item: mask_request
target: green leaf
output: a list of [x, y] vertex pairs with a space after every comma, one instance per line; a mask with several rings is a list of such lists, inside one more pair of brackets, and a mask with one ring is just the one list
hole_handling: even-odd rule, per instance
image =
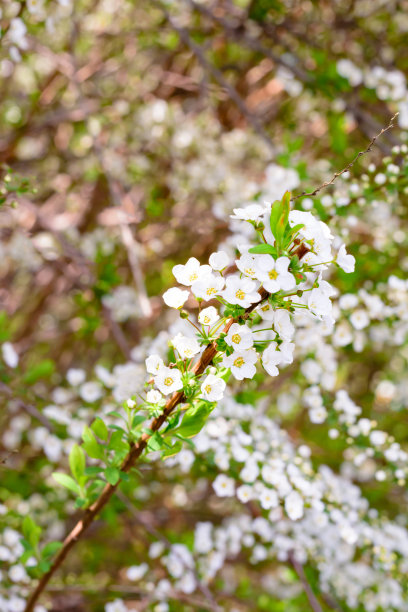
[[81, 482], [80, 481], [84, 475], [86, 465], [85, 454], [82, 448], [78, 445], [74, 444], [70, 452], [69, 457], [69, 463], [72, 475], [77, 482]]
[[111, 436], [111, 438], [109, 442], [108, 447], [109, 450], [113, 450], [118, 452], [123, 451], [127, 451], [129, 446], [128, 443], [123, 440], [123, 431], [114, 431]]
[[83, 444], [83, 448], [88, 455], [92, 458], [99, 459], [104, 459], [104, 450], [102, 446], [98, 443], [91, 429], [87, 426], [85, 426], [82, 434], [82, 438], [84, 442]]
[[272, 204], [270, 218], [270, 228], [273, 235], [276, 239], [276, 228], [277, 224], [282, 212], [282, 205], [281, 201], [277, 200]]
[[46, 378], [50, 376], [54, 372], [55, 368], [55, 364], [52, 360], [46, 359], [29, 369], [24, 376], [23, 380], [25, 383], [30, 385], [35, 383], [38, 379], [42, 378]]
[[276, 255], [276, 249], [274, 246], [267, 244], [262, 244], [256, 246], [249, 249], [249, 253], [256, 254], [267, 254]]
[[169, 448], [165, 450], [163, 454], [163, 458], [167, 458], [175, 455], [179, 453], [182, 448], [183, 444], [181, 440], [178, 440]]
[[161, 449], [163, 445], [163, 440], [161, 436], [156, 431], [148, 441], [147, 445], [150, 451], [157, 451]]
[[136, 428], [138, 426], [142, 423], [146, 421], [146, 417], [145, 416], [141, 414], [136, 414], [138, 415], [134, 415], [132, 422], [132, 429]]
[[112, 467], [107, 467], [104, 471], [104, 473], [105, 477], [109, 484], [114, 485], [119, 481], [120, 476], [120, 472], [118, 468]]
[[47, 560], [53, 556], [59, 550], [60, 550], [63, 545], [62, 542], [61, 542], [53, 541], [55, 542], [50, 542], [45, 545], [41, 552], [42, 557], [46, 558], [46, 560]]
[[103, 441], [107, 441], [109, 433], [107, 428], [104, 422], [99, 418], [98, 418], [92, 423], [91, 428], [96, 435]]
[[81, 491], [79, 486], [72, 477], [64, 473], [53, 472], [52, 476], [57, 483], [70, 490], [79, 496]]
[[34, 548], [38, 545], [42, 529], [35, 522], [30, 516], [26, 516], [23, 521], [22, 526], [23, 535], [29, 544]]
[[197, 406], [187, 410], [182, 421], [181, 426], [174, 430], [174, 433], [176, 433], [184, 438], [191, 438], [199, 433], [207, 420], [208, 417], [212, 410], [211, 404], [205, 403], [201, 403]]

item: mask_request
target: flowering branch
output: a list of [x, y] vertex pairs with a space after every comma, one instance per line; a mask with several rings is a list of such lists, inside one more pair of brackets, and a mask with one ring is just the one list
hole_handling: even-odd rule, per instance
[[[61, 548], [48, 571], [42, 576], [27, 602], [25, 612], [32, 612], [37, 601], [52, 577], [64, 561], [68, 554], [85, 532], [115, 492], [120, 481], [115, 484], [106, 484], [99, 498], [86, 510], [82, 519], [80, 519], [65, 539]], [[150, 425], [151, 433], [144, 433], [140, 439], [132, 445], [130, 450], [121, 467], [121, 471], [126, 473], [130, 471], [145, 450], [149, 440], [162, 426], [178, 405], [187, 400], [183, 390], [174, 393], [167, 402], [161, 415], [153, 419]], [[208, 345], [192, 370], [197, 377], [201, 376], [205, 370], [211, 363], [218, 351], [216, 339]], [[260, 289], [261, 299], [247, 308], [244, 315], [228, 321], [223, 330], [224, 335], [228, 332], [233, 323], [237, 323], [241, 319], [245, 319], [253, 310], [267, 299], [269, 294], [266, 290]]]

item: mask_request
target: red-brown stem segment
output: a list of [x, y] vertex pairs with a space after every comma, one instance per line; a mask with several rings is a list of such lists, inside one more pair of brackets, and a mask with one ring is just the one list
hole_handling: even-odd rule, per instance
[[[114, 493], [120, 481], [116, 485], [106, 484], [99, 498], [90, 506], [65, 539], [62, 547], [56, 556], [49, 570], [42, 576], [27, 602], [25, 612], [32, 612], [39, 597], [56, 571], [60, 567], [70, 551], [81, 537]], [[178, 391], [168, 400], [162, 414], [154, 419], [150, 425], [150, 429], [153, 433], [158, 431], [177, 406], [186, 400], [183, 391]], [[122, 465], [121, 470], [127, 473], [132, 468], [145, 449], [152, 434], [144, 433], [140, 439], [132, 445], [130, 450]], [[206, 347], [202, 355], [195, 365], [193, 371], [197, 377], [201, 376], [207, 367], [213, 360], [218, 350], [215, 341]], [[259, 289], [261, 299], [246, 309], [245, 313], [241, 318], [245, 318], [261, 303], [270, 295], [264, 288]], [[222, 333], [227, 333], [233, 323], [239, 320], [231, 318], [226, 324]]]

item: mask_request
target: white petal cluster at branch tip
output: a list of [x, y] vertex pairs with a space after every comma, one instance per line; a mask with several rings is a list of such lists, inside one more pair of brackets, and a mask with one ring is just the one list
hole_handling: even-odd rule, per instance
[[230, 368], [233, 375], [237, 380], [242, 380], [245, 378], [253, 378], [256, 372], [256, 368], [254, 364], [258, 361], [258, 355], [254, 349], [236, 351], [228, 356], [224, 354], [221, 364], [223, 367]]
[[239, 208], [233, 209], [234, 214], [229, 216], [233, 219], [243, 220], [248, 221], [256, 221], [265, 214], [266, 210], [265, 206], [262, 206], [258, 204], [250, 204], [243, 208]]
[[150, 355], [150, 356], [146, 358], [145, 362], [147, 371], [148, 372], [154, 375], [156, 375], [164, 365], [163, 359], [160, 356], [156, 355]]
[[221, 400], [223, 397], [226, 386], [226, 382], [222, 379], [210, 373], [204, 380], [201, 386], [201, 393], [200, 397], [208, 401], [213, 402]]
[[191, 358], [200, 352], [200, 346], [198, 342], [195, 338], [186, 337], [179, 333], [173, 338], [171, 342], [173, 346], [177, 351], [182, 359], [189, 359]]
[[191, 288], [192, 292], [196, 298], [208, 301], [212, 299], [221, 292], [224, 286], [225, 282], [223, 277], [208, 273], [198, 280], [194, 282]]
[[155, 384], [163, 395], [167, 395], [179, 390], [183, 387], [181, 375], [180, 370], [174, 369], [164, 366], [155, 377], [154, 380]]
[[196, 258], [192, 257], [187, 262], [184, 266], [180, 264], [173, 267], [173, 274], [179, 284], [187, 286], [191, 286], [194, 282], [200, 279], [207, 274], [211, 273], [211, 269], [209, 265], [200, 265], [200, 262]]
[[166, 291], [163, 295], [163, 299], [166, 305], [170, 307], [178, 309], [182, 307], [187, 300], [189, 296], [189, 292], [186, 290], [182, 290], [176, 287], [175, 288], [171, 288]]
[[236, 274], [227, 278], [226, 283], [226, 288], [221, 292], [221, 296], [229, 303], [238, 305], [244, 308], [248, 308], [253, 303], [260, 301], [261, 296], [257, 291], [257, 284], [256, 282], [246, 278], [239, 278]]
[[276, 260], [270, 255], [260, 255], [255, 261], [256, 277], [259, 281], [261, 281], [265, 289], [271, 293], [277, 292], [281, 290], [290, 290], [296, 286], [296, 281], [293, 275], [288, 270], [290, 262], [289, 257], [281, 257]]
[[216, 321], [220, 319], [220, 316], [217, 311], [215, 307], [210, 306], [200, 311], [198, 318], [199, 323], [205, 326], [209, 326], [213, 325]]
[[230, 263], [230, 259], [228, 255], [225, 251], [219, 251], [211, 254], [209, 258], [209, 263], [212, 269], [216, 271], [220, 271], [227, 267]]
[[238, 323], [234, 323], [230, 328], [225, 338], [226, 344], [230, 346], [235, 350], [243, 350], [248, 349], [253, 346], [253, 335], [250, 328], [245, 325], [239, 325]]

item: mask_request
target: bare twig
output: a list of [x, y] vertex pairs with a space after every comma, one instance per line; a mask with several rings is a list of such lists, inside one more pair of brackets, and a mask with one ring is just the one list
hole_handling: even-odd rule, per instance
[[12, 389], [2, 382], [0, 382], [0, 389], [11, 399], [17, 404], [19, 408], [37, 420], [50, 432], [54, 432], [54, 427], [47, 417], [40, 412], [36, 407], [31, 404], [28, 404], [19, 398], [15, 398], [13, 395]]
[[337, 178], [349, 170], [357, 161], [361, 157], [371, 151], [373, 146], [378, 138], [383, 134], [389, 130], [394, 127], [394, 120], [399, 114], [397, 111], [390, 120], [388, 126], [384, 128], [377, 134], [373, 137], [368, 146], [365, 150], [359, 152], [351, 162], [339, 172], [336, 172], [330, 180], [325, 182], [318, 187], [312, 192], [304, 192], [290, 199], [294, 201], [302, 197], [312, 197], [316, 195], [323, 189], [329, 186], [334, 183]]
[[312, 589], [311, 588], [304, 571], [302, 564], [298, 562], [293, 554], [290, 554], [289, 559], [291, 563], [303, 586], [303, 588], [310, 604], [311, 608], [314, 612], [324, 612]]
[[252, 126], [254, 130], [264, 141], [273, 153], [275, 149], [270, 138], [263, 128], [262, 123], [259, 117], [250, 111], [245, 102], [238, 92], [225, 78], [222, 72], [208, 61], [200, 47], [192, 39], [187, 29], [178, 25], [163, 6], [159, 5], [166, 19], [171, 26], [179, 35], [181, 40], [188, 46], [204, 69], [210, 73], [218, 83], [228, 94], [230, 98], [235, 104], [243, 115]]

